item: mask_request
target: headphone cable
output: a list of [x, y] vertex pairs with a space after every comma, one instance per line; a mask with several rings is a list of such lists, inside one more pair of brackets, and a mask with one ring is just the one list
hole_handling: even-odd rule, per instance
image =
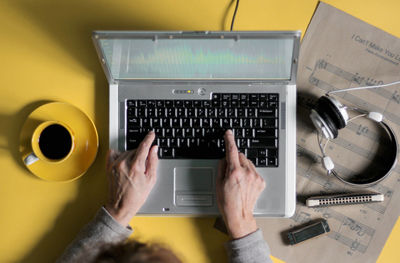
[[343, 89], [330, 91], [326, 93], [328, 94], [331, 94], [343, 92], [347, 91], [358, 90], [367, 89], [378, 88], [390, 86], [398, 84], [400, 84], [400, 81], [395, 81], [397, 82], [393, 82], [386, 84], [377, 85], [371, 86], [358, 87]]
[[235, 18], [238, 8], [239, 4], [239, 0], [236, 0], [236, 5], [232, 19], [230, 30], [231, 31], [233, 30], [233, 26], [234, 24]]

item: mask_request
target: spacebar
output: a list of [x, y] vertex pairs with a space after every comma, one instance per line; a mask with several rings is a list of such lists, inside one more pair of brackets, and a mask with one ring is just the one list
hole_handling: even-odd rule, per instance
[[182, 158], [193, 159], [220, 159], [224, 157], [225, 157], [225, 153], [220, 150], [220, 149], [216, 148], [211, 150], [209, 148], [199, 147], [195, 147], [185, 148], [179, 147], [181, 148], [176, 148], [174, 149], [175, 153], [174, 158], [178, 158], [184, 159]]

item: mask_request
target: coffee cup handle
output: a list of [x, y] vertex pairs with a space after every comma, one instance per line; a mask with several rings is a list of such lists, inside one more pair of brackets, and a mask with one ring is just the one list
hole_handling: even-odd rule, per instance
[[34, 163], [40, 159], [32, 152], [33, 153], [31, 153], [23, 160], [25, 164], [26, 165], [28, 166]]

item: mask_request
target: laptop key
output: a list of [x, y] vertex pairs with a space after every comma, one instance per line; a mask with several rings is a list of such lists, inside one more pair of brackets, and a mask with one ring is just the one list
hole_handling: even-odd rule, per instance
[[271, 102], [269, 102], [268, 105], [269, 108], [276, 108], [277, 106], [277, 102], [273, 101]]
[[276, 129], [268, 128], [270, 129], [255, 129], [255, 137], [257, 138], [261, 138], [276, 137], [277, 133], [276, 134]]
[[260, 167], [267, 166], [267, 159], [265, 158], [257, 158], [257, 166], [262, 166]]
[[267, 139], [263, 138], [265, 139], [250, 139], [249, 144], [250, 148], [259, 148], [272, 147], [276, 147], [276, 139]]
[[185, 134], [185, 138], [186, 137], [188, 138], [193, 137], [193, 129], [191, 128], [185, 128], [184, 130]]
[[180, 121], [181, 120], [177, 118], [173, 118], [172, 120], [171, 118], [171, 126], [174, 128], [180, 128], [181, 126]]
[[253, 130], [251, 129], [248, 128], [244, 129], [244, 137], [248, 138], [252, 138], [253, 136]]
[[207, 128], [211, 126], [211, 123], [209, 118], [205, 118], [203, 119], [202, 120], [201, 127]]
[[230, 128], [231, 126], [231, 124], [230, 119], [222, 119], [222, 127], [225, 128]]
[[163, 100], [157, 100], [156, 102], [156, 106], [159, 107], [157, 108], [164, 107], [164, 105], [165, 105]]
[[156, 117], [156, 109], [154, 108], [148, 108], [147, 111], [146, 117]]
[[164, 136], [167, 137], [173, 137], [173, 129], [171, 128], [165, 128], [164, 131]]
[[136, 118], [129, 118], [128, 121], [128, 126], [131, 127], [140, 127], [141, 125], [140, 119]]
[[137, 117], [146, 117], [146, 108], [138, 108], [137, 111]]
[[188, 108], [187, 111], [187, 116], [190, 117], [196, 117], [196, 109], [194, 108]]
[[170, 147], [179, 147], [179, 143], [178, 139], [173, 138], [169, 139], [170, 141]]
[[206, 117], [206, 114], [205, 109], [203, 109], [199, 108], [198, 110], [197, 108], [197, 116], [200, 117]]
[[249, 158], [257, 158], [258, 156], [258, 150], [256, 149], [246, 149], [246, 157]]
[[214, 108], [211, 108], [207, 109], [207, 116], [211, 118], [217, 117], [216, 116], [216, 110]]
[[168, 147], [169, 145], [168, 144], [168, 140], [165, 138], [161, 138], [163, 139], [159, 139], [158, 144], [160, 147]]
[[278, 101], [278, 96], [280, 95], [276, 94], [269, 94], [269, 101]]
[[258, 117], [262, 118], [265, 117], [276, 117], [276, 110], [274, 109], [258, 109]]
[[179, 138], [184, 137], [184, 129], [182, 128], [176, 128], [175, 131], [175, 137]]
[[[267, 150], [265, 149], [259, 149], [257, 154], [258, 154], [259, 157], [267, 157]], [[253, 150], [258, 151], [256, 149]]]
[[172, 158], [173, 156], [173, 149], [171, 148], [160, 148], [159, 153], [160, 157], [163, 158]]
[[135, 100], [127, 100], [127, 106], [130, 107], [137, 107], [137, 101]]
[[131, 150], [136, 149], [139, 145], [141, 141], [140, 139], [129, 139], [127, 142], [127, 150]]
[[164, 133], [162, 128], [155, 128], [154, 131], [156, 135], [156, 137], [164, 137]]
[[202, 101], [198, 100], [194, 100], [196, 101], [193, 101], [193, 106], [197, 108], [203, 107], [202, 106]]
[[151, 127], [151, 119], [147, 118], [143, 118], [142, 120], [141, 118], [142, 126], [142, 127], [147, 128]]
[[276, 127], [277, 129], [277, 123], [276, 119], [275, 119], [269, 118], [271, 119], [262, 119], [262, 127], [265, 128], [272, 128]]
[[249, 118], [256, 117], [256, 109], [254, 108], [248, 108], [247, 111], [247, 117]]
[[234, 130], [234, 134], [235, 138], [242, 138], [243, 136], [243, 129], [239, 128]]
[[204, 107], [206, 108], [211, 107], [211, 101], [205, 100], [203, 103]]
[[184, 102], [184, 106], [187, 108], [192, 108], [193, 106], [193, 102], [190, 100], [185, 100]]
[[278, 154], [277, 149], [269, 149], [268, 152], [267, 156], [270, 157], [278, 157]]
[[160, 119], [156, 118], [152, 119], [151, 127], [152, 126], [153, 128], [157, 128], [161, 127], [161, 123]]
[[241, 119], [243, 129], [244, 128], [250, 128], [252, 127], [251, 123], [251, 119]]
[[277, 158], [268, 158], [268, 166], [277, 166]]
[[256, 118], [252, 119], [252, 124], [253, 128], [261, 128], [262, 126], [261, 120]]
[[191, 127], [191, 120], [187, 118], [183, 118], [185, 119], [182, 119], [182, 127]]

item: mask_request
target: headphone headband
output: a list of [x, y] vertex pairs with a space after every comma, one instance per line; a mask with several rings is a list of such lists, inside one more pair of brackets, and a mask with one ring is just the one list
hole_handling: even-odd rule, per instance
[[388, 163], [392, 164], [386, 168], [383, 176], [376, 178], [369, 178], [362, 180], [350, 180], [346, 179], [338, 174], [334, 168], [329, 171], [337, 178], [341, 181], [349, 185], [357, 187], [369, 187], [378, 183], [385, 179], [389, 175], [396, 165], [397, 163], [398, 147], [396, 135], [387, 123], [383, 121], [377, 122], [382, 126], [389, 136], [391, 141], [391, 149], [390, 154], [393, 159], [393, 160]]
[[[346, 109], [347, 107], [343, 106], [340, 102], [333, 98], [328, 96], [322, 96], [318, 101], [315, 107], [311, 111], [310, 117], [314, 125], [317, 129], [318, 134], [321, 134], [329, 140], [334, 139], [338, 136], [338, 130], [346, 127], [348, 121], [350, 121]], [[390, 164], [384, 171], [385, 173], [380, 176], [358, 178], [358, 180], [353, 179], [349, 180], [341, 176], [335, 171], [333, 162], [331, 158], [325, 154], [324, 149], [320, 146], [321, 151], [323, 155], [323, 164], [329, 175], [331, 173], [341, 181], [351, 186], [364, 187], [369, 187], [381, 181], [387, 177], [396, 165], [398, 152], [398, 145], [396, 135], [387, 123], [383, 121], [383, 117], [381, 113], [375, 112], [370, 112], [357, 108], [348, 108], [363, 114], [361, 116], [368, 118], [379, 124], [386, 132], [389, 136], [390, 140], [390, 153], [391, 159], [387, 160]]]

